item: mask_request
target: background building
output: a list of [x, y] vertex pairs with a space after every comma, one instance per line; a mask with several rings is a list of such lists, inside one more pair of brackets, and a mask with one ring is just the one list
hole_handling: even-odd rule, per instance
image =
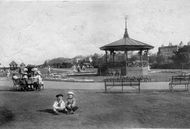
[[158, 48], [158, 55], [162, 55], [166, 57], [167, 59], [167, 57], [171, 57], [175, 54], [173, 53], [177, 51], [179, 47], [176, 45], [174, 46], [163, 46]]
[[171, 58], [171, 57], [175, 55], [175, 54], [179, 49], [180, 48], [184, 48], [182, 47], [189, 46], [190, 44], [190, 42], [187, 43], [187, 45], [184, 45], [182, 41], [178, 44], [180, 45], [172, 45], [172, 43], [168, 43], [170, 44], [167, 46], [162, 45], [162, 46], [158, 48], [158, 50], [157, 57], [158, 55], [161, 59], [162, 58], [163, 61], [162, 64], [172, 63], [173, 62]]

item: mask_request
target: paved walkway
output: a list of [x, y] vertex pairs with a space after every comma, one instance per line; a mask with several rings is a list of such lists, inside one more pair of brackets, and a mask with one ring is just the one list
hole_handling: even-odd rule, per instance
[[[104, 83], [102, 82], [94, 82], [90, 83], [84, 82], [64, 82], [48, 81], [44, 81], [45, 87], [47, 89], [98, 89], [103, 90], [104, 88]], [[141, 85], [141, 89], [155, 89], [153, 90], [160, 89], [168, 89], [169, 82], [142, 82]], [[0, 80], [0, 88], [2, 89], [6, 88], [10, 88], [14, 85], [13, 84], [11, 80]]]

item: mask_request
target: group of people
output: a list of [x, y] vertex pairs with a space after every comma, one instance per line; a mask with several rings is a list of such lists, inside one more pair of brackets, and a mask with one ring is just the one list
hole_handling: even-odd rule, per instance
[[79, 63], [78, 65], [74, 65], [73, 67], [73, 71], [76, 72], [80, 72], [82, 71], [80, 70], [85, 71], [86, 67], [87, 66], [83, 65], [81, 66]]
[[31, 71], [30, 71], [26, 68], [23, 69], [23, 70], [18, 73], [20, 73], [18, 77], [16, 74], [13, 74], [12, 78], [14, 82], [15, 81], [18, 80], [19, 85], [20, 83], [20, 88], [23, 90], [33, 89], [37, 89], [35, 90], [42, 88], [40, 87], [44, 85], [42, 80], [41, 73], [37, 68], [35, 68]]
[[74, 113], [78, 108], [76, 105], [76, 100], [74, 92], [70, 91], [67, 93], [67, 97], [65, 102], [63, 99], [63, 94], [57, 94], [56, 96], [56, 100], [53, 104], [53, 110], [56, 115], [58, 115], [60, 112], [68, 114], [74, 114]]

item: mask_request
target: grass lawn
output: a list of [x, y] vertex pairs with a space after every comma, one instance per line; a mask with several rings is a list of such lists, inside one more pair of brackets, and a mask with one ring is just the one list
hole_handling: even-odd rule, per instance
[[114, 128], [118, 129], [122, 128], [139, 127], [143, 128], [152, 127], [165, 127], [190, 128], [190, 94], [186, 92], [177, 92], [171, 93], [164, 91], [160, 92], [156, 91], [144, 91], [140, 94], [136, 93], [105, 93], [95, 90], [74, 90], [77, 96], [78, 104], [79, 108], [74, 115], [70, 115], [62, 114], [56, 115], [52, 114], [51, 107], [57, 93], [66, 93], [68, 90], [56, 89], [48, 89], [38, 92], [19, 92], [0, 90], [0, 128], [3, 129], [68, 129], [94, 129], [101, 128], [110, 129]]

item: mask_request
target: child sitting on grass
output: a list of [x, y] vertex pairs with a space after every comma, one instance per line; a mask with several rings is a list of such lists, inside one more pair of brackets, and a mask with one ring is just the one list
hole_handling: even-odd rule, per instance
[[62, 113], [66, 112], [65, 103], [63, 99], [63, 95], [61, 94], [57, 94], [56, 96], [57, 100], [54, 102], [53, 106], [53, 110], [55, 114], [58, 114], [60, 112], [64, 112]]
[[66, 105], [67, 113], [70, 114], [74, 114], [74, 113], [78, 108], [76, 105], [76, 100], [74, 96], [74, 93], [71, 91], [70, 91], [67, 93], [68, 97], [67, 95]]

